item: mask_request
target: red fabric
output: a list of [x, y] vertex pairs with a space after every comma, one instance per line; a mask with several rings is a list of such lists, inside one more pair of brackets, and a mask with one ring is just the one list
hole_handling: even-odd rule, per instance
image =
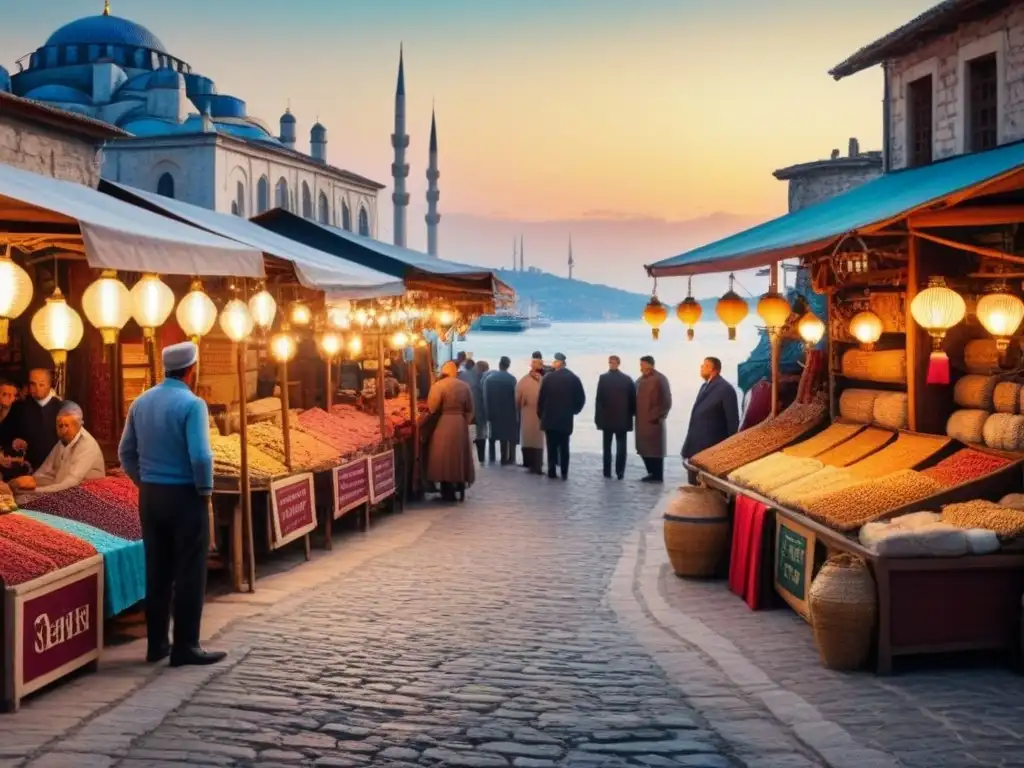
[[761, 379], [751, 390], [750, 399], [739, 430], [745, 430], [762, 422], [770, 415], [772, 390], [770, 382]]
[[768, 507], [755, 501], [750, 529], [749, 561], [745, 599], [751, 610], [758, 610], [761, 604], [762, 588], [761, 578], [763, 573], [764, 537], [765, 522], [768, 517]]
[[762, 560], [764, 527], [768, 509], [765, 505], [740, 494], [736, 497], [733, 521], [733, 533], [729, 577], [729, 585], [732, 592], [746, 601], [752, 610], [757, 610], [760, 605]]

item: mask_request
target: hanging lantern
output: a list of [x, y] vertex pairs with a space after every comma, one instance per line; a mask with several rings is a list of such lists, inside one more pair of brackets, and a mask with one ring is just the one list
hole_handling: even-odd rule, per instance
[[455, 316], [450, 310], [442, 309], [437, 314], [438, 323], [443, 327], [447, 328], [452, 326], [455, 321]]
[[277, 303], [273, 296], [264, 287], [251, 297], [248, 302], [248, 306], [255, 326], [264, 331], [271, 327], [277, 314]]
[[132, 287], [131, 292], [133, 303], [133, 317], [138, 325], [143, 329], [145, 339], [152, 339], [155, 334], [155, 329], [161, 326], [166, 321], [174, 307], [174, 293], [156, 274], [146, 274]]
[[59, 288], [55, 288], [54, 293], [46, 301], [45, 305], [34, 314], [31, 321], [31, 331], [35, 339], [51, 356], [56, 365], [61, 366], [66, 362], [68, 352], [76, 348], [82, 340], [84, 333], [84, 327], [80, 316], [66, 301]]
[[32, 280], [26, 271], [11, 258], [11, 246], [7, 246], [4, 250], [4, 254], [0, 258], [0, 344], [7, 344], [10, 340], [10, 321], [21, 316], [32, 302]]
[[855, 314], [849, 322], [849, 330], [851, 334], [865, 350], [871, 350], [883, 333], [883, 325], [881, 319], [873, 311], [868, 310]]
[[273, 357], [280, 363], [286, 363], [293, 359], [297, 351], [296, 341], [290, 332], [290, 328], [287, 323], [283, 323], [279, 332], [270, 338], [270, 347]]
[[351, 325], [349, 306], [344, 306], [332, 305], [327, 308], [327, 322], [329, 326], [341, 330], [348, 330]]
[[692, 341], [694, 337], [694, 327], [700, 319], [703, 311], [702, 306], [692, 297], [692, 277], [688, 279], [688, 292], [686, 298], [678, 306], [676, 312], [678, 319], [687, 326], [687, 337], [688, 341]]
[[808, 311], [800, 318], [797, 324], [797, 330], [807, 349], [810, 350], [820, 341], [824, 334], [825, 328], [824, 322], [812, 312]]
[[770, 336], [778, 336], [788, 321], [792, 310], [787, 300], [773, 288], [759, 298], [757, 312], [763, 321]]
[[104, 270], [99, 279], [90, 284], [85, 290], [82, 297], [82, 307], [87, 320], [100, 331], [104, 345], [116, 344], [118, 334], [132, 317], [132, 299], [130, 291], [118, 278], [115, 270]]
[[355, 313], [354, 318], [357, 324], [361, 327], [365, 327], [369, 320], [369, 313], [364, 309], [358, 309]]
[[651, 328], [652, 336], [656, 341], [659, 337], [660, 331], [660, 327], [666, 320], [668, 316], [668, 308], [658, 298], [655, 294], [653, 294], [643, 310], [643, 319]]
[[749, 312], [749, 307], [746, 301], [739, 296], [733, 289], [735, 278], [731, 273], [729, 279], [729, 290], [718, 301], [716, 305], [716, 313], [720, 320], [728, 327], [728, 338], [731, 342], [736, 340], [736, 328], [747, 316]]
[[402, 349], [408, 346], [409, 342], [409, 337], [404, 331], [398, 331], [391, 337], [390, 342], [393, 349]]
[[977, 317], [987, 331], [996, 339], [997, 349], [1002, 354], [1008, 349], [1010, 339], [1016, 332], [1024, 318], [1024, 302], [1010, 291], [1005, 281], [999, 281], [991, 286], [990, 290], [979, 300], [976, 310]]
[[231, 300], [225, 304], [220, 316], [220, 327], [231, 340], [237, 343], [244, 341], [250, 336], [254, 327], [254, 320], [247, 304], [238, 298]]
[[966, 306], [963, 298], [948, 287], [942, 277], [934, 276], [929, 279], [928, 286], [915, 296], [911, 304], [911, 313], [916, 323], [932, 336], [933, 348], [929, 362], [927, 384], [948, 384], [950, 379], [949, 360], [940, 346], [948, 330], [960, 322], [966, 313]]
[[177, 322], [186, 335], [196, 342], [211, 331], [217, 318], [217, 310], [212, 300], [203, 289], [202, 282], [197, 279], [192, 282], [189, 293], [185, 295], [179, 303], [175, 314]]
[[362, 340], [358, 335], [353, 335], [348, 342], [348, 350], [351, 356], [355, 356], [361, 354], [363, 347]]
[[344, 344], [342, 335], [332, 331], [327, 331], [318, 336], [318, 347], [322, 357], [328, 360], [334, 359], [342, 351]]
[[301, 302], [297, 302], [291, 306], [290, 319], [291, 323], [297, 326], [304, 327], [309, 325], [312, 319], [312, 312], [307, 304]]

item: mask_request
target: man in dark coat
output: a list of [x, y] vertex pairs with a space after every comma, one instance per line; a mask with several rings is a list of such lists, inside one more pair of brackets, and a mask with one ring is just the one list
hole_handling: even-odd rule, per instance
[[56, 429], [57, 416], [63, 403], [54, 393], [52, 387], [52, 375], [48, 369], [33, 369], [29, 374], [29, 396], [16, 404], [10, 417], [14, 419], [16, 439], [12, 442], [13, 451], [23, 451], [26, 461], [33, 471], [41, 466], [58, 441]]
[[537, 410], [545, 436], [548, 455], [548, 478], [557, 478], [556, 470], [560, 469], [562, 479], [567, 480], [570, 457], [570, 438], [573, 431], [574, 417], [581, 412], [586, 402], [585, 391], [579, 378], [565, 367], [566, 357], [561, 352], [554, 355], [553, 371], [544, 375], [540, 389]]
[[478, 460], [482, 465], [485, 459], [487, 419], [486, 406], [484, 400], [482, 384], [482, 375], [476, 371], [476, 364], [472, 358], [466, 355], [462, 364], [462, 368], [456, 377], [468, 385], [472, 393], [475, 431], [475, 443]]
[[668, 380], [665, 376], [655, 369], [655, 359], [649, 355], [640, 358], [641, 376], [636, 382], [637, 400], [636, 425], [636, 451], [643, 459], [647, 472], [642, 482], [661, 483], [664, 477], [664, 458], [667, 452], [667, 431], [665, 422], [672, 406], [671, 392]]
[[517, 380], [509, 371], [511, 359], [504, 355], [499, 362], [499, 370], [490, 372], [483, 381], [485, 407], [489, 426], [489, 461], [493, 464], [496, 460], [496, 446], [500, 446], [500, 461], [502, 466], [513, 464], [515, 460], [515, 447], [518, 443], [519, 431], [516, 403], [516, 390]]
[[[721, 377], [722, 362], [716, 357], [704, 358], [700, 372], [704, 382], [697, 395], [691, 414], [687, 434], [681, 453], [683, 459], [688, 459], [701, 451], [716, 445], [737, 432], [739, 422], [738, 401], [735, 388]], [[696, 482], [696, 473], [689, 471], [689, 481], [692, 485]]]
[[632, 431], [636, 409], [636, 390], [632, 380], [625, 374], [619, 370], [621, 359], [614, 355], [609, 357], [609, 370], [600, 376], [596, 392], [595, 413], [595, 422], [598, 430], [603, 432], [603, 475], [610, 479], [612, 463], [611, 452], [613, 437], [616, 445], [615, 466], [616, 477], [621, 480], [624, 475], [627, 452], [626, 434]]

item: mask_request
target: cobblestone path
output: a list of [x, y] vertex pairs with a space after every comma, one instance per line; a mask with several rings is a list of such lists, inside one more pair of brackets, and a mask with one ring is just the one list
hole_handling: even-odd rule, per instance
[[626, 535], [650, 511], [661, 491], [633, 481], [604, 481], [593, 459], [577, 461], [569, 483], [525, 476], [517, 469], [487, 469], [467, 504], [452, 512], [411, 546], [377, 558], [329, 586], [233, 628], [220, 644], [243, 643], [251, 649], [239, 663], [213, 678], [150, 733], [113, 758], [124, 768], [196, 765], [323, 766], [392, 766], [427, 765], [540, 768], [544, 766], [681, 766], [713, 768], [742, 765], [705, 726], [607, 603], [606, 592]]

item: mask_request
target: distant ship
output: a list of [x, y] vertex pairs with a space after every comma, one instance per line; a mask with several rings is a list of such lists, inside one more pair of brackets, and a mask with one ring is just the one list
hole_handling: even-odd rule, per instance
[[482, 315], [473, 323], [472, 330], [483, 332], [517, 333], [524, 332], [530, 327], [530, 319], [518, 314], [509, 313], [505, 314]]
[[529, 328], [551, 328], [551, 320], [537, 310], [537, 305], [531, 302], [529, 307], [527, 317]]

